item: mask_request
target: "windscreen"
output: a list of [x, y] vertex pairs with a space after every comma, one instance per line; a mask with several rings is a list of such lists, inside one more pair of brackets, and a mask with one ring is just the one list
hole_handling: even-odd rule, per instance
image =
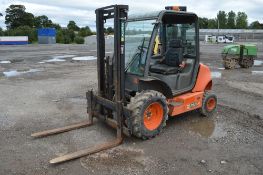
[[126, 72], [142, 76], [144, 73], [145, 66], [148, 49], [150, 40], [154, 26], [154, 24], [155, 20], [146, 20], [142, 21], [135, 21], [127, 22], [126, 28], [126, 32], [125, 37], [126, 37], [125, 44], [125, 70]]

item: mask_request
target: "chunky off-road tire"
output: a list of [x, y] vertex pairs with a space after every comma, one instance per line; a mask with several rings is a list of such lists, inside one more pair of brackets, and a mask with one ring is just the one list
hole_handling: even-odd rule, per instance
[[249, 68], [253, 66], [254, 64], [254, 58], [252, 57], [244, 57], [242, 61], [239, 62], [240, 67], [245, 68]]
[[204, 94], [202, 103], [202, 107], [200, 109], [201, 114], [204, 116], [211, 116], [216, 109], [217, 105], [217, 98], [215, 94], [209, 91], [206, 91]]
[[143, 139], [148, 139], [154, 137], [160, 133], [162, 129], [166, 124], [166, 120], [168, 119], [168, 109], [167, 105], [166, 98], [162, 93], [152, 90], [146, 90], [148, 91], [137, 92], [135, 96], [131, 98], [130, 102], [127, 106], [132, 112], [131, 120], [132, 134], [137, 137]]
[[238, 62], [236, 58], [233, 58], [227, 57], [223, 59], [223, 65], [225, 68], [226, 69], [234, 69]]

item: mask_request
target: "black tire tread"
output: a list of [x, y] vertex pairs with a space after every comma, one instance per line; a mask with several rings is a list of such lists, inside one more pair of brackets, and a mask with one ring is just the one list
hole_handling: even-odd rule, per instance
[[[137, 92], [135, 96], [130, 99], [130, 103], [126, 106], [132, 111], [132, 134], [137, 137], [146, 140], [144, 139], [149, 139], [154, 137], [160, 133], [162, 129], [166, 124], [166, 120], [168, 119], [168, 108], [166, 102], [166, 97], [161, 93], [157, 91], [151, 90], [144, 90], [146, 91]], [[142, 116], [140, 115], [146, 102], [150, 100], [148, 99], [156, 98], [156, 97], [163, 101], [166, 105], [166, 109], [164, 109], [165, 114], [164, 116], [165, 118], [161, 124], [160, 127], [155, 130], [154, 134], [145, 133], [145, 130], [143, 130], [142, 121]]]
[[236, 58], [235, 57], [231, 58], [233, 57], [228, 57], [228, 56], [224, 58], [223, 61], [223, 65], [225, 68], [226, 69], [234, 69], [238, 62]]
[[210, 112], [206, 110], [206, 99], [212, 96], [214, 96], [216, 100], [216, 104], [217, 102], [217, 98], [215, 94], [215, 93], [212, 92], [214, 91], [205, 91], [204, 94], [202, 103], [202, 107], [200, 108], [200, 112], [203, 116], [208, 117], [206, 116], [211, 116], [216, 109], [217, 108], [217, 104], [213, 111]]
[[241, 68], [249, 68], [253, 66], [254, 64], [254, 58], [252, 57], [246, 57], [248, 56], [244, 57], [243, 59], [239, 64]]

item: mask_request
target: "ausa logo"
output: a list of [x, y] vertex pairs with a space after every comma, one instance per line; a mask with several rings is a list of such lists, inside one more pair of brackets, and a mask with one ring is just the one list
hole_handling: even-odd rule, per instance
[[193, 102], [187, 105], [187, 109], [191, 109], [197, 106], [198, 106], [198, 102]]

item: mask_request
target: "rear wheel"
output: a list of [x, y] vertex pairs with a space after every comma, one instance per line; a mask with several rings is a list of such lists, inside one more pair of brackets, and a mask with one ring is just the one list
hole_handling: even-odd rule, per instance
[[209, 91], [206, 91], [204, 94], [202, 103], [202, 107], [201, 107], [200, 111], [203, 116], [211, 116], [216, 109], [217, 105], [217, 99], [216, 95]]
[[223, 66], [227, 69], [234, 69], [237, 64], [237, 60], [238, 59], [234, 58], [227, 57], [223, 59]]
[[139, 138], [146, 139], [154, 137], [160, 133], [162, 129], [166, 124], [166, 121], [168, 117], [168, 109], [165, 96], [159, 92], [152, 90], [146, 90], [148, 91], [143, 91], [138, 93], [133, 97], [131, 99], [130, 104], [129, 102], [128, 107], [132, 112], [132, 117], [131, 115], [132, 121], [131, 120], [132, 131], [133, 135]]
[[245, 68], [249, 68], [253, 66], [254, 64], [254, 58], [252, 57], [244, 57], [242, 61], [239, 63], [240, 67]]

